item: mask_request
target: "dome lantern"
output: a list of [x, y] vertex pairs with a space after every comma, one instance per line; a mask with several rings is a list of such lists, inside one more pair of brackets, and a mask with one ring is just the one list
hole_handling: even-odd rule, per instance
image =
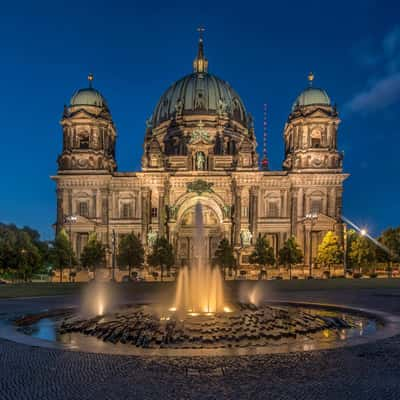
[[197, 56], [193, 62], [193, 65], [194, 73], [207, 73], [208, 67], [208, 60], [205, 58], [204, 53], [204, 49], [203, 38], [202, 34], [205, 30], [205, 28], [200, 26], [197, 30], [199, 33], [198, 53]]

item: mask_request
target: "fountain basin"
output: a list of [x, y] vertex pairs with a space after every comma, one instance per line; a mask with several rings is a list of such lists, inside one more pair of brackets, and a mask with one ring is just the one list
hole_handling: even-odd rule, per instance
[[56, 347], [65, 349], [112, 354], [151, 356], [200, 356], [235, 355], [281, 353], [334, 348], [365, 343], [392, 336], [400, 332], [399, 319], [388, 314], [324, 305], [287, 303], [269, 304], [256, 307], [252, 305], [236, 304], [232, 306], [232, 312], [226, 313], [202, 314], [179, 316], [175, 311], [160, 313], [157, 306], [137, 305], [123, 306], [114, 312], [106, 315], [83, 319], [73, 310], [60, 310], [60, 315], [43, 316], [33, 323], [22, 326], [16, 325], [0, 328], [0, 337], [5, 335], [13, 340], [46, 347]]

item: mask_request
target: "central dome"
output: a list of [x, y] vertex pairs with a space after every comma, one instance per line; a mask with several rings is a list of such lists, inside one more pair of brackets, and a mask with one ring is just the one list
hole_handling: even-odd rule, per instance
[[153, 127], [164, 121], [173, 118], [180, 111], [182, 115], [211, 114], [217, 114], [222, 112], [226, 112], [230, 118], [234, 119], [246, 126], [247, 118], [245, 108], [242, 101], [239, 96], [229, 84], [215, 76], [208, 73], [193, 73], [182, 78], [169, 87], [161, 97], [155, 109], [153, 116]]
[[208, 62], [204, 57], [203, 42], [200, 38], [198, 54], [193, 64], [194, 72], [180, 79], [170, 86], [161, 97], [154, 111], [152, 121], [152, 126], [156, 127], [164, 121], [172, 119], [179, 115], [185, 116], [190, 115], [218, 115], [225, 114], [231, 119], [236, 120], [246, 127], [248, 120], [246, 111], [241, 99], [234, 89], [225, 81], [207, 72]]

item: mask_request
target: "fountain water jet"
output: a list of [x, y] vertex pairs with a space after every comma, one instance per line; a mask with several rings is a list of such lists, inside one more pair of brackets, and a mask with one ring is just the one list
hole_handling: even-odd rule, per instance
[[203, 207], [199, 201], [195, 207], [195, 223], [196, 227], [193, 239], [193, 262], [190, 268], [186, 267], [182, 268], [178, 276], [174, 308], [179, 312], [202, 313], [210, 313], [223, 311], [224, 307], [223, 279], [219, 268], [210, 266], [206, 252], [206, 238], [204, 230], [203, 215]]

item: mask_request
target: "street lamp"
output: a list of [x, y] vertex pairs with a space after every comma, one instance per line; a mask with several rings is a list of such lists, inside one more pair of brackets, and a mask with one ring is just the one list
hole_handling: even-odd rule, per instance
[[309, 259], [309, 277], [311, 280], [312, 276], [312, 251], [313, 239], [312, 235], [313, 231], [313, 227], [315, 224], [315, 222], [318, 218], [318, 214], [316, 211], [312, 211], [309, 213], [305, 215], [304, 221], [310, 221], [310, 228], [309, 247], [309, 255], [308, 253]]
[[367, 233], [366, 229], [361, 229], [360, 232], [361, 236], [366, 236], [367, 234]]
[[[76, 222], [77, 220], [77, 216], [73, 215], [66, 215], [64, 218], [64, 223], [68, 223], [69, 225], [69, 238], [71, 249], [69, 256], [69, 263], [70, 267], [69, 270], [71, 274], [72, 262], [72, 253], [73, 249], [72, 242], [72, 224]], [[61, 277], [61, 282], [62, 280], [62, 275]], [[60, 273], [62, 273], [61, 270]]]

